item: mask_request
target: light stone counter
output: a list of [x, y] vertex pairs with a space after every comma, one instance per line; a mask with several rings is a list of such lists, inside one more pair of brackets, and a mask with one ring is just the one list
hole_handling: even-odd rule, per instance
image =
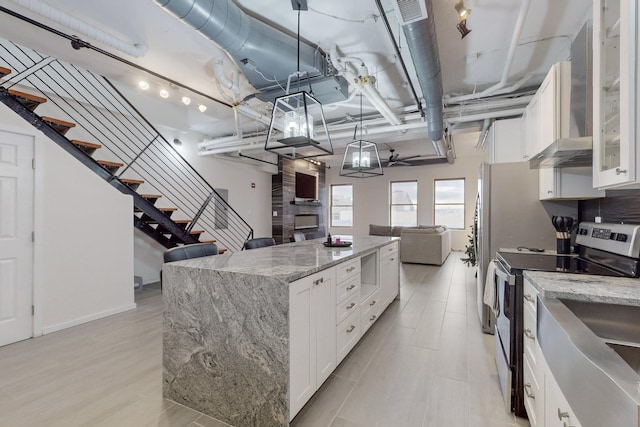
[[525, 270], [524, 275], [541, 293], [543, 297], [606, 303], [624, 305], [640, 306], [640, 279], [563, 273], [534, 271]]
[[288, 426], [289, 338], [289, 283], [306, 276], [375, 250], [397, 239], [392, 237], [364, 236], [353, 238], [353, 245], [348, 248], [327, 248], [322, 245], [323, 240], [319, 239], [171, 263], [163, 265], [163, 290], [164, 312], [163, 341], [163, 385], [165, 397], [212, 416], [233, 426]]

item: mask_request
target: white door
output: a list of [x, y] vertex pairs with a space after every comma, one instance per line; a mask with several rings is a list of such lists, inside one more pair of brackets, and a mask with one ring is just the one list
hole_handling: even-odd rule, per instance
[[0, 346], [32, 337], [32, 299], [33, 245], [32, 241], [33, 219], [33, 171], [32, 167], [33, 151], [33, 137], [4, 131], [0, 131]]

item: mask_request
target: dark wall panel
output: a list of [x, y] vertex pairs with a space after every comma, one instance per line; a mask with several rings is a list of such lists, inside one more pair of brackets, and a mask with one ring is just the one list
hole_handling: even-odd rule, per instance
[[640, 190], [608, 190], [605, 198], [590, 200], [579, 201], [579, 215], [580, 221], [593, 221], [596, 216], [602, 217], [602, 222], [622, 223], [620, 222], [640, 224]]

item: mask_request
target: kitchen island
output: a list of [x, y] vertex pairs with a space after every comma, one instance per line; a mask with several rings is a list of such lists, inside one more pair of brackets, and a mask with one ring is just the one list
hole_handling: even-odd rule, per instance
[[345, 248], [324, 247], [320, 239], [165, 264], [163, 270], [164, 325], [163, 330], [163, 396], [234, 426], [285, 426], [333, 370], [390, 301], [398, 295], [399, 274], [396, 238], [373, 236], [353, 237], [353, 246]]

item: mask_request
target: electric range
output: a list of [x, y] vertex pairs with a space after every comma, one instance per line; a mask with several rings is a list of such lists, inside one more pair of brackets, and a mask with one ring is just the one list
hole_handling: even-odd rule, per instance
[[496, 258], [496, 286], [499, 309], [496, 318], [496, 362], [506, 407], [519, 416], [526, 417], [524, 404], [523, 362], [523, 271], [528, 270], [621, 277], [640, 277], [640, 225], [592, 223], [580, 223], [576, 231], [576, 243], [577, 255], [563, 255], [529, 252], [498, 251]]

